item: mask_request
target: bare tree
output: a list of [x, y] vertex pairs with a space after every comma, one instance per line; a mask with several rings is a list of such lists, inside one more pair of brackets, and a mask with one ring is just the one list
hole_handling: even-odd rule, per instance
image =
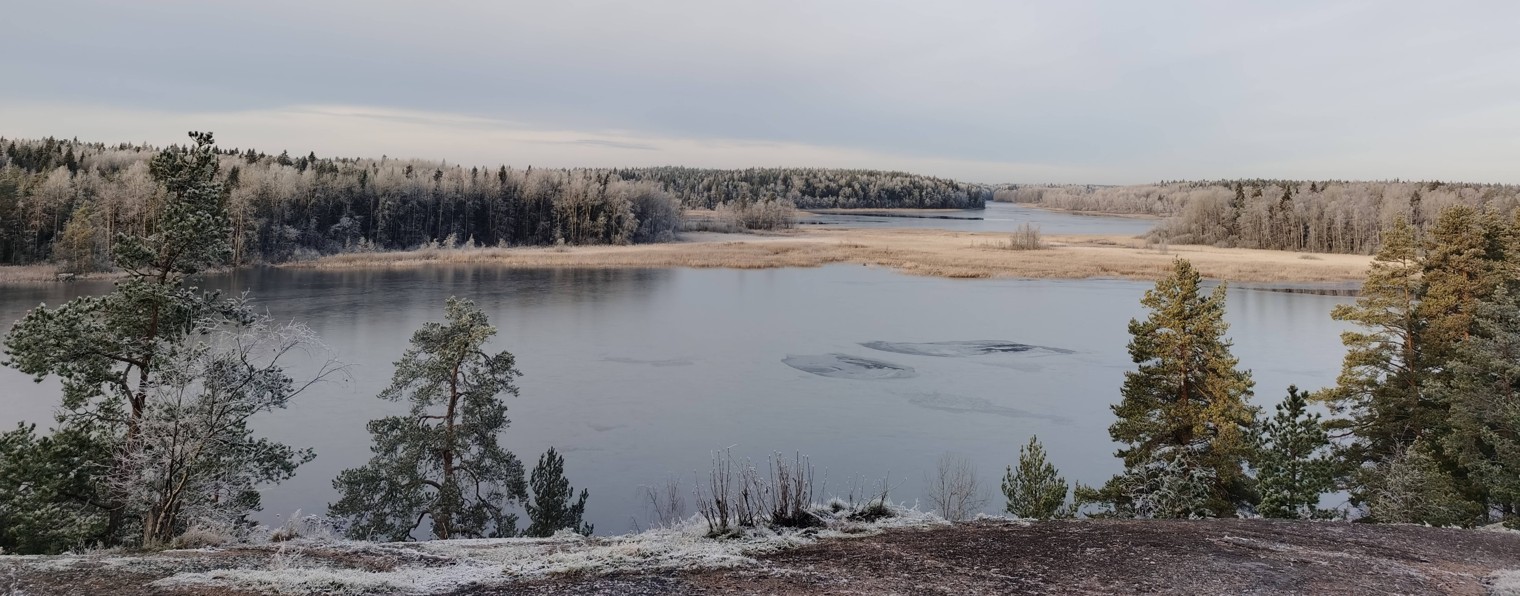
[[644, 494], [653, 525], [660, 527], [672, 527], [686, 518], [686, 503], [679, 478], [673, 475], [667, 478], [663, 486], [644, 486]]
[[933, 477], [926, 476], [925, 481], [927, 498], [943, 518], [950, 521], [964, 521], [980, 511], [987, 501], [986, 494], [979, 480], [974, 467], [966, 457], [958, 454], [946, 453], [939, 460]]

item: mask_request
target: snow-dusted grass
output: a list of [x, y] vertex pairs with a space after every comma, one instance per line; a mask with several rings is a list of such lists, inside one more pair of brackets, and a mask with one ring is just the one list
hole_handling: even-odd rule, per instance
[[1498, 571], [1489, 577], [1489, 587], [1490, 591], [1493, 596], [1520, 596], [1520, 569]]
[[[819, 540], [872, 535], [894, 528], [924, 528], [948, 524], [936, 515], [898, 506], [889, 506], [892, 516], [869, 522], [851, 521], [848, 511], [825, 516], [824, 527], [798, 530], [759, 528], [721, 539], [707, 538], [708, 525], [698, 516], [673, 527], [614, 537], [583, 537], [568, 531], [546, 539], [507, 539], [453, 540], [383, 544], [347, 541], [324, 542], [301, 539], [268, 548], [273, 553], [253, 558], [234, 568], [179, 573], [155, 582], [154, 586], [199, 588], [220, 587], [286, 594], [356, 594], [378, 592], [427, 593], [447, 591], [471, 584], [491, 584], [569, 574], [597, 575], [618, 572], [665, 572], [762, 566], [756, 556], [815, 543]], [[377, 570], [346, 567], [332, 561], [358, 558], [396, 564]]]

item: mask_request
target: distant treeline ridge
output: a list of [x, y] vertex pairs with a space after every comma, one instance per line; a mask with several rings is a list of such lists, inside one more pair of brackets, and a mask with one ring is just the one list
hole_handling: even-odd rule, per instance
[[1074, 185], [1007, 185], [994, 190], [994, 200], [1038, 205], [1076, 211], [1155, 215], [1167, 218], [1152, 234], [1173, 243], [1302, 251], [1371, 254], [1381, 246], [1381, 233], [1402, 215], [1421, 233], [1446, 206], [1465, 205], [1509, 217], [1520, 207], [1520, 185], [1390, 181], [1313, 181], [1250, 179], [1236, 180], [1162, 182], [1157, 184], [1118, 186]]
[[[681, 209], [778, 202], [802, 208], [980, 208], [992, 195], [989, 187], [899, 172], [808, 168], [762, 168], [723, 170], [671, 167], [612, 169], [481, 168], [424, 160], [271, 155], [254, 150], [219, 149], [219, 173], [232, 226], [231, 243], [236, 263], [286, 261], [299, 256], [357, 250], [408, 249], [448, 240], [490, 245], [621, 244], [672, 240], [681, 227]], [[149, 175], [148, 160], [161, 149], [147, 145], [90, 143], [73, 140], [0, 138], [0, 264], [24, 264], [55, 260], [80, 269], [104, 263], [118, 232], [147, 233], [163, 191]]]

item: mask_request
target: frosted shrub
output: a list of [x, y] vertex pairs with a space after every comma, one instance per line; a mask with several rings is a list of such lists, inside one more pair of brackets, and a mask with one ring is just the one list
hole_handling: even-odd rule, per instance
[[1024, 222], [1017, 227], [1010, 237], [1009, 244], [1005, 247], [1011, 250], [1038, 250], [1044, 248], [1041, 237], [1041, 232], [1038, 227]]
[[220, 546], [237, 541], [235, 536], [231, 532], [200, 526], [189, 529], [173, 539], [170, 544], [171, 548], [178, 549], [195, 549]]
[[713, 465], [705, 489], [699, 486], [695, 493], [698, 514], [705, 523], [710, 537], [735, 537], [751, 530], [779, 531], [783, 529], [828, 527], [835, 523], [871, 521], [896, 516], [887, 498], [885, 481], [879, 497], [857, 504], [852, 493], [849, 501], [832, 500], [826, 505], [815, 504], [814, 468], [807, 457], [798, 454], [789, 460], [779, 453], [770, 455], [766, 470], [761, 470], [746, 460], [742, 465], [735, 462], [729, 450], [713, 453]]
[[962, 521], [979, 512], [986, 503], [986, 496], [974, 467], [965, 456], [947, 453], [939, 459], [934, 476], [925, 478], [926, 492], [929, 500], [939, 515], [950, 522]]

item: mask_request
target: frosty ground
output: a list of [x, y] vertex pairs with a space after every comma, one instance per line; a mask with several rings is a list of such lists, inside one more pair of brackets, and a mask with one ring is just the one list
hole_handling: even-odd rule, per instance
[[982, 593], [1063, 594], [1520, 594], [1520, 533], [1503, 530], [1465, 530], [1396, 525], [1250, 520], [1160, 521], [1089, 520], [1036, 522], [990, 519], [951, 525], [925, 514], [912, 514], [878, 523], [716, 540], [703, 537], [700, 524], [621, 537], [443, 541], [389, 544], [303, 539], [274, 544], [170, 551], [148, 554], [101, 553], [50, 557], [0, 557], [0, 594], [500, 594], [959, 594]]

